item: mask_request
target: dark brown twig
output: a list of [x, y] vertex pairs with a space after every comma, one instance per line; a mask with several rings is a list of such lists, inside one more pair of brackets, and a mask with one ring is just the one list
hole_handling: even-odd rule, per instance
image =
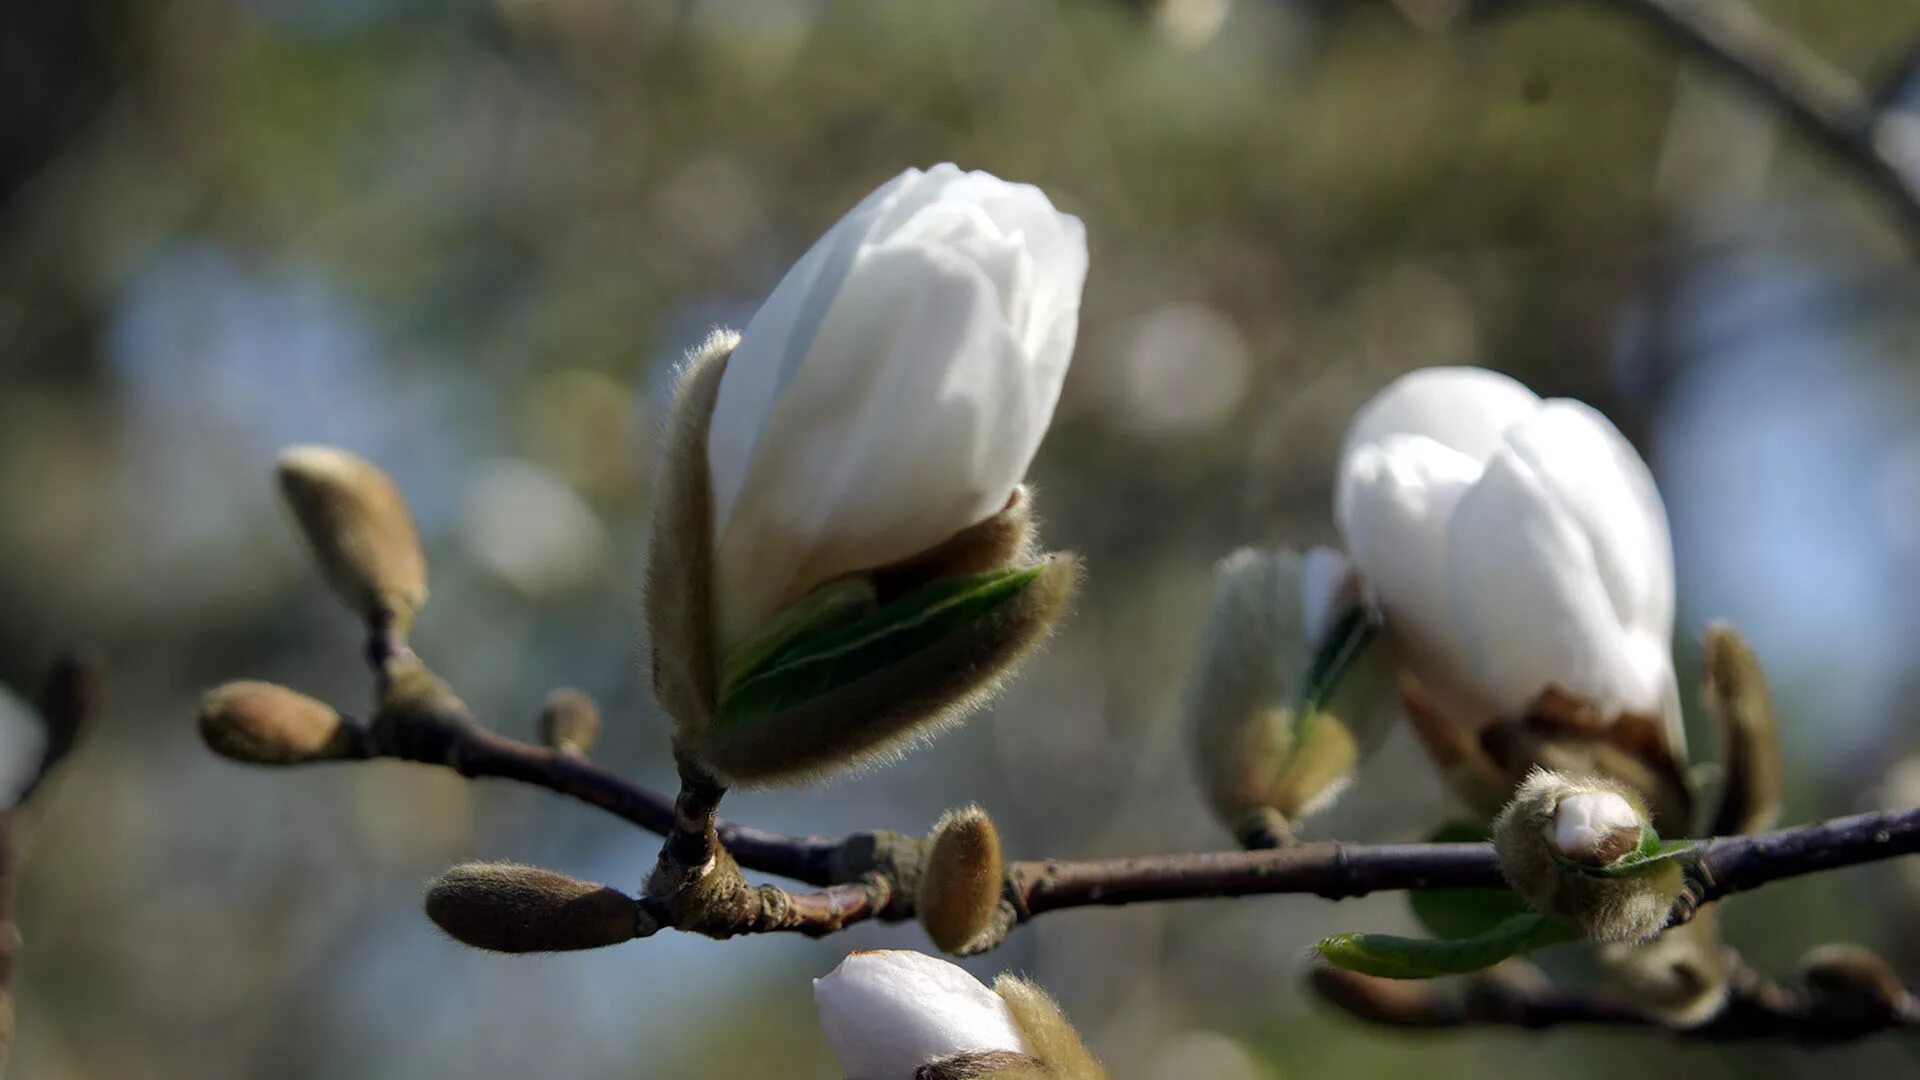
[[1909, 177], [1876, 139], [1876, 125], [1881, 113], [1872, 95], [1861, 83], [1778, 29], [1741, 0], [1605, 0], [1613, 6], [1635, 16], [1677, 44], [1735, 76], [1775, 106], [1805, 134], [1888, 198], [1911, 228], [1920, 234], [1920, 179]]
[[[1041, 860], [1010, 863], [1011, 893], [1022, 922], [1054, 909], [1298, 892], [1339, 900], [1375, 892], [1430, 888], [1503, 886], [1497, 859], [1489, 843], [1356, 845], [1318, 842], [1267, 850], [1145, 856], [1100, 860]], [[911, 918], [913, 889], [900, 887], [895, 855], [912, 840], [884, 833], [859, 833], [844, 839], [787, 836], [716, 821], [717, 840], [743, 868], [833, 889], [820, 893], [787, 893], [790, 910], [814, 913], [796, 922], [783, 915], [773, 928], [821, 934], [873, 917]], [[1748, 836], [1702, 841], [1688, 896], [1675, 912], [1674, 923], [1687, 921], [1698, 906], [1785, 878], [1920, 852], [1920, 809], [1864, 814]], [[587, 761], [466, 725], [445, 727], [436, 740], [414, 740], [401, 755], [369, 744], [368, 756], [399, 756], [445, 766], [470, 777], [493, 776], [534, 784], [580, 799], [664, 837], [674, 831], [674, 803]], [[885, 881], [885, 897], [874, 898], [875, 881]]]

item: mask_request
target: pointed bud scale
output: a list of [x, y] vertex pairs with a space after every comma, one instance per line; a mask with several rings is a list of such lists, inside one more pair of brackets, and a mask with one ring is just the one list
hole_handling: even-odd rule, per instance
[[697, 738], [709, 731], [716, 700], [717, 663], [713, 645], [711, 587], [711, 498], [707, 476], [707, 430], [726, 364], [739, 339], [737, 334], [718, 330], [688, 356], [680, 373], [671, 412], [668, 416], [653, 497], [653, 514], [646, 572], [646, 614], [650, 637], [652, 680], [658, 700], [681, 738]]
[[1645, 941], [1661, 931], [1684, 880], [1672, 854], [1662, 854], [1639, 797], [1622, 786], [1598, 777], [1565, 775], [1535, 768], [1492, 824], [1492, 835], [1504, 876], [1535, 910], [1569, 920], [1590, 940], [1605, 942]]
[[255, 681], [237, 681], [218, 686], [203, 696], [197, 719], [201, 736], [208, 747], [228, 759], [252, 764], [285, 765], [363, 757], [364, 730], [319, 700], [275, 684]]
[[446, 934], [472, 947], [503, 953], [557, 952], [597, 948], [629, 941], [640, 933], [637, 901], [613, 888], [580, 881], [552, 871], [507, 863], [468, 863], [449, 870], [431, 885], [425, 899], [425, 912]]
[[805, 781], [880, 760], [953, 724], [984, 703], [1004, 676], [1045, 640], [1076, 588], [1080, 566], [1072, 555], [1055, 553], [1036, 564], [938, 581], [849, 622], [841, 612], [817, 632], [808, 632], [731, 687], [708, 734], [690, 746], [706, 765], [733, 783], [748, 785]]
[[998, 909], [1003, 885], [1004, 867], [999, 836], [985, 810], [972, 805], [948, 812], [935, 824], [919, 887], [916, 910], [919, 921], [937, 947], [948, 953], [962, 953], [988, 930]]
[[335, 447], [298, 445], [283, 452], [276, 467], [281, 492], [326, 579], [347, 606], [370, 621], [388, 616], [403, 635], [427, 600], [427, 568], [411, 513], [401, 493], [385, 473], [363, 458]]
[[1022, 1036], [1028, 1053], [1042, 1062], [1052, 1076], [1067, 1080], [1108, 1080], [1109, 1074], [1087, 1048], [1071, 1022], [1050, 995], [1036, 984], [1011, 974], [1002, 974], [994, 982], [994, 992], [1005, 1001]]
[[1710, 831], [1714, 835], [1748, 834], [1769, 829], [1778, 821], [1783, 793], [1782, 768], [1774, 714], [1765, 674], [1758, 660], [1736, 630], [1725, 622], [1710, 623], [1704, 637], [1702, 698], [1719, 732], [1725, 781]]
[[558, 751], [583, 754], [589, 751], [597, 739], [601, 722], [597, 707], [589, 696], [577, 689], [561, 688], [549, 695], [538, 721], [539, 737], [542, 744]]

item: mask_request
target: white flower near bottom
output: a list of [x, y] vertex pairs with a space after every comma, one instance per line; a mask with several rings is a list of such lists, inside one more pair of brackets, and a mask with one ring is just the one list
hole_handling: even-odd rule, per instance
[[903, 950], [853, 952], [830, 974], [814, 981], [814, 996], [821, 1027], [848, 1080], [912, 1080], [917, 1069], [936, 1059], [958, 1053], [990, 1051], [1029, 1052], [1005, 1000], [960, 967], [926, 954]]
[[748, 324], [724, 371], [707, 436], [718, 645], [723, 655], [761, 623], [832, 577], [879, 567], [915, 556], [1002, 510], [1025, 474], [1051, 419], [1074, 345], [1088, 254], [1081, 220], [1058, 212], [1040, 189], [943, 164], [926, 171], [909, 169], [868, 196], [829, 230], [791, 269]]
[[1470, 727], [1519, 714], [1552, 685], [1592, 705], [1607, 720], [1629, 712], [1667, 721], [1673, 751], [1683, 748], [1671, 654], [1674, 595], [1672, 550], [1666, 513], [1649, 470], [1632, 446], [1604, 416], [1582, 402], [1540, 399], [1514, 379], [1483, 369], [1442, 367], [1414, 371], [1385, 388], [1357, 413], [1342, 449], [1336, 496], [1336, 521], [1403, 658], [1444, 714]]

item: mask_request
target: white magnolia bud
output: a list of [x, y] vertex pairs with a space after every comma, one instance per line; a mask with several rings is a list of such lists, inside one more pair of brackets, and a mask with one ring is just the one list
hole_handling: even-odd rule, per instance
[[1342, 449], [1336, 501], [1337, 522], [1405, 661], [1446, 714], [1469, 727], [1518, 714], [1551, 686], [1594, 706], [1604, 719], [1630, 713], [1666, 720], [1672, 749], [1682, 749], [1671, 649], [1674, 602], [1673, 558], [1666, 514], [1649, 469], [1609, 420], [1585, 404], [1567, 399], [1544, 400], [1505, 375], [1474, 368], [1431, 368], [1412, 372], [1387, 387], [1357, 413]]
[[901, 950], [853, 952], [830, 974], [814, 981], [814, 997], [822, 1029], [848, 1080], [912, 1080], [921, 1065], [955, 1054], [986, 1051], [1029, 1052], [1005, 1000], [960, 967], [925, 954]]
[[1082, 222], [1057, 211], [1039, 189], [948, 165], [903, 173], [871, 194], [830, 229], [792, 268], [750, 322], [724, 371], [707, 438], [711, 499], [716, 640], [722, 656], [762, 622], [830, 578], [907, 560], [1002, 510], [1021, 481], [1049, 423], [1074, 344], [1087, 257]]

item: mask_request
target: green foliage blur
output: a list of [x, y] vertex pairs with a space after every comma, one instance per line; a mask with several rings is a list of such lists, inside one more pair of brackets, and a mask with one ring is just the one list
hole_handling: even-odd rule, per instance
[[[272, 499], [272, 455], [292, 441], [336, 442], [381, 461], [414, 500], [434, 571], [416, 645], [490, 724], [524, 737], [551, 687], [581, 685], [608, 717], [600, 760], [654, 786], [670, 785], [664, 724], [647, 700], [636, 629], [652, 443], [673, 362], [714, 324], [741, 326], [794, 257], [859, 196], [905, 167], [948, 160], [1039, 185], [1087, 223], [1093, 259], [1073, 373], [1034, 473], [1047, 547], [1083, 552], [1090, 580], [1068, 629], [989, 713], [902, 762], [824, 788], [730, 797], [728, 814], [783, 831], [925, 830], [947, 806], [982, 802], [1019, 858], [1212, 849], [1229, 843], [1196, 794], [1174, 704], [1217, 559], [1239, 544], [1329, 541], [1332, 462], [1352, 408], [1407, 367], [1476, 362], [1601, 406], [1644, 449], [1667, 488], [1680, 552], [1682, 670], [1708, 617], [1741, 620], [1781, 687], [1794, 820], [1861, 810], [1893, 761], [1915, 751], [1912, 590], [1920, 501], [1920, 248], [1878, 197], [1747, 94], [1604, 4], [1327, 0], [487, 0], [117, 0], [10, 12], [0, 83], [0, 682], [25, 689], [59, 644], [84, 638], [107, 658], [111, 707], [47, 800], [23, 895], [18, 1077], [832, 1077], [807, 983], [856, 947], [927, 947], [917, 927], [866, 927], [825, 940], [658, 938], [592, 954], [525, 960], [478, 955], [441, 938], [418, 911], [422, 883], [456, 860], [509, 857], [634, 889], [654, 858], [653, 839], [557, 797], [391, 764], [252, 771], [212, 758], [191, 730], [197, 693], [226, 678], [270, 678], [356, 711], [370, 700], [352, 620], [328, 596]], [[1119, 1077], [1517, 1076], [1911, 1074], [1913, 1051], [1887, 1040], [1816, 1056], [1787, 1047], [1685, 1048], [1651, 1035], [1487, 1030], [1432, 1038], [1365, 1028], [1314, 1003], [1301, 986], [1308, 945], [1328, 932], [1412, 928], [1403, 897], [1334, 904], [1294, 897], [1061, 913], [1025, 928], [971, 970], [1022, 969], [1054, 991]], [[1919, 882], [1891, 865], [1785, 884], [1728, 904], [1730, 936], [1756, 966], [1784, 974], [1804, 949], [1831, 939], [1872, 943], [1920, 977]], [[1912, 0], [1768, 0], [1758, 5], [1834, 63], [1871, 81], [1920, 36]], [[1415, 840], [1446, 818], [1445, 797], [1409, 740], [1397, 737], [1312, 835]], [[1866, 598], [1818, 622], [1832, 598]]]

